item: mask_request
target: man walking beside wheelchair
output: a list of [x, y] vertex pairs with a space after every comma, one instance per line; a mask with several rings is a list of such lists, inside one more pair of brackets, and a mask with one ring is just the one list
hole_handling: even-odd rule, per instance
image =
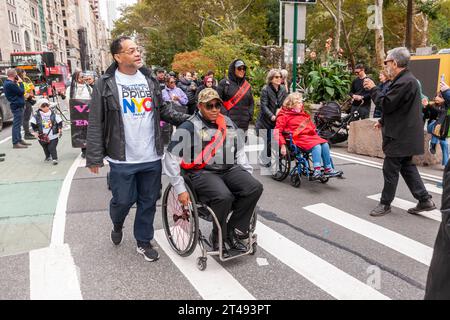
[[[183, 206], [188, 206], [191, 202], [182, 174], [192, 181], [195, 188], [194, 192], [202, 202], [206, 203], [213, 210], [219, 221], [220, 228], [214, 223], [210, 239], [214, 251], [218, 250], [219, 230], [224, 240], [224, 256], [231, 254], [230, 250], [241, 252], [249, 251], [247, 247], [239, 240], [247, 237], [251, 219], [257, 203], [263, 191], [263, 185], [250, 175], [253, 169], [248, 162], [244, 149], [244, 132], [238, 134], [236, 125], [227, 117], [220, 113], [222, 101], [217, 92], [213, 88], [208, 88], [199, 93], [198, 102], [198, 111], [181, 125], [175, 133], [168, 147], [164, 160], [164, 169]], [[227, 224], [227, 217], [232, 210], [233, 212]]]

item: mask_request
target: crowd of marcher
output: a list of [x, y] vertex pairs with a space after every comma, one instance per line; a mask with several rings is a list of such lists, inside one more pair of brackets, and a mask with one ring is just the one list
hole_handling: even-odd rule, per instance
[[[167, 126], [179, 126], [179, 130], [186, 130], [191, 140], [200, 139], [201, 151], [192, 148], [188, 155], [174, 152], [181, 141], [174, 134], [164, 158], [164, 166], [181, 204], [186, 206], [191, 201], [181, 178], [181, 170], [187, 172], [204, 198], [218, 214], [222, 231], [214, 227], [210, 237], [213, 247], [217, 247], [218, 235], [221, 231], [225, 250], [246, 251], [244, 240], [250, 223], [251, 213], [263, 191], [262, 185], [251, 176], [252, 171], [242, 146], [254, 114], [255, 103], [245, 61], [238, 59], [231, 62], [226, 77], [218, 80], [212, 70], [202, 75], [192, 70], [177, 73], [159, 68], [152, 70], [143, 66], [140, 49], [131, 38], [123, 36], [112, 41], [111, 50], [114, 62], [97, 81], [79, 72], [75, 73], [66, 95], [70, 99], [89, 99], [89, 121], [82, 153], [91, 172], [97, 174], [105, 159], [109, 162], [112, 197], [109, 211], [112, 222], [111, 240], [116, 246], [122, 242], [124, 222], [132, 206], [137, 203], [134, 231], [138, 252], [148, 261], [157, 261], [160, 255], [151, 244], [154, 234], [153, 224], [158, 196], [160, 192], [164, 150], [162, 134]], [[443, 217], [428, 278], [426, 299], [450, 298], [449, 246], [450, 194], [447, 139], [449, 123], [450, 87], [442, 80], [440, 90], [431, 102], [423, 95], [420, 83], [408, 69], [410, 54], [406, 48], [397, 48], [389, 51], [377, 85], [367, 76], [365, 64], [356, 65], [350, 92], [352, 113], [357, 112], [359, 120], [370, 117], [371, 104], [375, 104], [374, 117], [379, 119], [375, 127], [382, 130], [384, 161], [383, 167], [384, 185], [380, 202], [369, 214], [375, 218], [390, 213], [400, 174], [419, 204], [407, 212], [413, 214], [436, 209], [426, 188], [411, 157], [424, 153], [424, 121], [428, 120], [426, 127], [432, 137], [429, 148], [431, 153], [435, 153], [437, 144], [441, 145], [443, 155], [442, 164], [446, 165], [442, 206]], [[260, 157], [260, 166], [271, 166], [272, 141], [278, 141], [282, 157], [288, 153], [284, 133], [289, 132], [296, 146], [312, 154], [314, 178], [343, 174], [333, 168], [328, 141], [319, 136], [309, 114], [305, 112], [302, 95], [296, 92], [290, 93], [287, 70], [273, 69], [268, 72], [266, 82], [260, 93], [260, 107], [256, 122], [257, 134], [264, 139], [265, 145]], [[47, 98], [36, 101], [32, 84], [23, 70], [9, 69], [4, 89], [14, 115], [12, 139], [14, 149], [24, 149], [30, 144], [22, 139], [21, 130], [23, 126], [26, 139], [37, 139], [45, 152], [45, 161], [59, 162], [56, 147], [62, 132], [62, 119], [51, 110]], [[245, 135], [238, 138], [228, 135], [238, 128]], [[227, 221], [227, 216], [232, 207], [235, 215]], [[227, 154], [233, 154], [232, 163], [227, 163]], [[0, 161], [4, 160], [4, 154], [0, 154]], [[222, 156], [221, 163], [215, 161]]]

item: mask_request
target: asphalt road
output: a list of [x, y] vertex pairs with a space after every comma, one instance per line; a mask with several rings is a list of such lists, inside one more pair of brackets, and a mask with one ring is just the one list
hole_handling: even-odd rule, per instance
[[[292, 187], [287, 179], [283, 182], [277, 182], [255, 170], [255, 177], [264, 184], [264, 192], [258, 206], [258, 221], [257, 228], [259, 248], [256, 254], [224, 263], [214, 263], [214, 258], [209, 257], [207, 271], [198, 271], [195, 265], [196, 252], [189, 259], [174, 256], [162, 232], [161, 209], [159, 201], [155, 221], [156, 239], [154, 243], [162, 258], [154, 263], [146, 262], [136, 251], [133, 233], [134, 207], [125, 223], [124, 240], [117, 248], [109, 240], [111, 224], [108, 214], [108, 206], [111, 196], [106, 185], [107, 165], [98, 176], [89, 173], [79, 159], [73, 169], [73, 179], [69, 182], [64, 237], [60, 242], [48, 239], [49, 248], [0, 257], [0, 286], [9, 290], [0, 290], [0, 299], [21, 299], [57, 297], [58, 290], [64, 290], [65, 298], [100, 299], [276, 299], [298, 300], [309, 299], [422, 299], [432, 250], [439, 225], [439, 213], [435, 212], [427, 217], [409, 215], [403, 207], [402, 200], [415, 202], [401, 178], [399, 185], [396, 206], [388, 216], [371, 218], [368, 213], [378, 202], [368, 197], [380, 194], [383, 180], [380, 169], [335, 157], [335, 166], [345, 172], [345, 179], [333, 179], [326, 184], [304, 181], [299, 189]], [[435, 182], [424, 180], [429, 186], [437, 206], [440, 207], [440, 191]], [[57, 269], [51, 276], [43, 275], [45, 265]], [[71, 279], [71, 283], [60, 283], [59, 279]], [[332, 150], [344, 154], [342, 146]], [[443, 171], [428, 171], [439, 176]], [[202, 223], [202, 230], [207, 230], [209, 226]], [[71, 159], [75, 159], [77, 153], [71, 152]], [[4, 137], [5, 131], [0, 134], [0, 140]], [[165, 188], [168, 179], [163, 178]]]

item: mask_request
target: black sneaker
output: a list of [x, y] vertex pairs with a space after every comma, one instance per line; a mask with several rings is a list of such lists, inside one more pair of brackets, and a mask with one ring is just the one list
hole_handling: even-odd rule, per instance
[[423, 211], [430, 211], [436, 209], [435, 203], [430, 199], [428, 199], [428, 200], [420, 202], [416, 205], [416, 207], [408, 209], [408, 211], [407, 212], [411, 214], [417, 214]]
[[436, 145], [435, 143], [431, 143], [431, 140], [429, 143], [429, 152], [434, 155], [436, 152]]
[[110, 237], [113, 244], [117, 246], [118, 244], [119, 246], [122, 241], [123, 237], [123, 233], [122, 228], [113, 228], [112, 232], [111, 230], [111, 235]]
[[159, 254], [153, 247], [150, 243], [148, 245], [142, 246], [138, 246], [137, 248], [137, 252], [143, 255], [145, 260], [151, 262], [155, 261], [159, 259]]
[[384, 205], [380, 203], [370, 212], [370, 216], [376, 217], [383, 216], [391, 212], [391, 206], [389, 205]]
[[27, 140], [35, 140], [36, 138], [35, 136], [30, 133], [28, 135], [28, 133], [24, 135], [24, 139]]
[[52, 158], [50, 157], [44, 159], [45, 162], [49, 162], [52, 161]]

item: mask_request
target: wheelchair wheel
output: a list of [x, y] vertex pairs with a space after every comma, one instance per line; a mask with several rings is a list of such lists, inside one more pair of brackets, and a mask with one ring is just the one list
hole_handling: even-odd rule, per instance
[[253, 233], [255, 231], [256, 227], [257, 220], [257, 216], [256, 207], [255, 209], [252, 216], [250, 221], [250, 225], [249, 227], [251, 232]]
[[169, 185], [164, 192], [162, 203], [162, 220], [167, 239], [173, 250], [179, 255], [183, 257], [186, 257], [192, 254], [196, 247], [199, 236], [199, 227], [198, 214], [194, 196], [192, 192], [188, 186], [186, 186], [187, 191], [192, 202], [191, 208], [183, 208], [179, 202], [178, 197], [172, 185]]
[[290, 181], [292, 186], [297, 187], [295, 188], [299, 188], [301, 185], [301, 180], [300, 175], [296, 173], [292, 175]]
[[272, 178], [277, 181], [283, 181], [289, 174], [291, 166], [291, 160], [290, 153], [289, 149], [286, 155], [287, 156], [282, 156], [280, 150], [277, 155], [275, 151], [273, 149], [272, 154], [272, 159], [279, 159], [277, 160], [272, 162], [271, 170], [272, 174]]

